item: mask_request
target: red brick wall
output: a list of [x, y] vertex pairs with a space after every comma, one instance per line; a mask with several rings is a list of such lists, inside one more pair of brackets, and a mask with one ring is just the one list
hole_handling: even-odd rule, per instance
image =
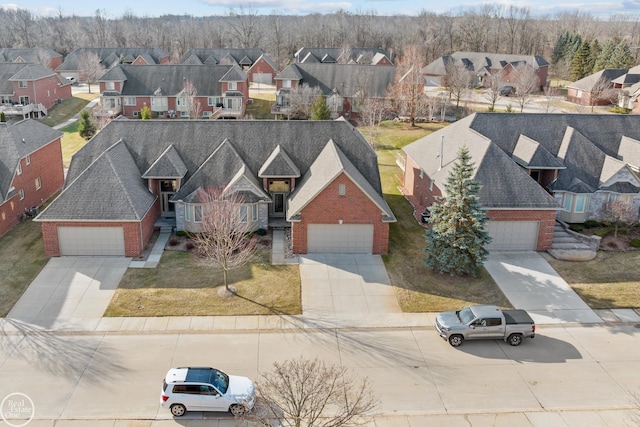
[[[153, 231], [155, 222], [159, 215], [157, 207], [155, 205], [143, 219], [142, 222], [124, 222], [120, 223], [112, 222], [99, 223], [95, 222], [43, 222], [42, 226], [45, 254], [52, 257], [60, 256], [60, 251], [58, 237], [58, 227], [122, 227], [125, 241], [125, 257], [135, 257], [141, 254]], [[156, 201], [156, 205], [160, 202]]]
[[[30, 155], [30, 164], [26, 165], [26, 158], [21, 159], [22, 174], [14, 176], [13, 185], [18, 193], [0, 206], [0, 235], [3, 235], [19, 222], [18, 214], [22, 213], [28, 208], [39, 206], [63, 187], [64, 177], [60, 139], [55, 140]], [[41, 179], [41, 189], [36, 189], [36, 177]], [[24, 189], [24, 199], [20, 200], [19, 191]]]
[[[310, 203], [302, 210], [301, 221], [292, 223], [292, 245], [294, 253], [307, 253], [307, 235], [306, 231], [309, 224], [338, 224], [340, 219], [346, 224], [373, 224], [374, 232], [372, 254], [387, 254], [388, 247], [389, 224], [382, 221], [382, 214], [380, 210], [345, 174], [341, 174], [329, 185]], [[346, 196], [339, 196], [338, 191], [340, 184], [344, 184], [346, 189]]]
[[249, 81], [253, 82], [253, 75], [256, 73], [267, 73], [271, 74], [272, 78], [275, 77], [276, 73], [274, 69], [271, 66], [264, 58], [261, 58], [253, 64], [249, 70]]
[[487, 212], [487, 216], [493, 220], [498, 221], [539, 221], [539, 225], [538, 238], [536, 251], [545, 251], [551, 248], [553, 236], [553, 232], [556, 216], [556, 211], [552, 210], [491, 210]]
[[38, 80], [27, 81], [27, 88], [20, 88], [18, 80], [12, 82], [14, 93], [13, 100], [18, 102], [21, 96], [28, 96], [31, 104], [41, 104], [50, 109], [56, 102], [56, 98], [66, 99], [71, 97], [71, 85], [59, 86], [60, 80], [57, 75], [52, 75]]
[[[405, 196], [414, 207], [416, 220], [420, 220], [420, 215], [424, 210], [426, 206], [430, 206], [435, 200], [435, 198], [442, 195], [441, 191], [434, 183], [433, 191], [429, 191], [429, 184], [430, 180], [426, 173], [420, 177], [419, 168], [411, 157], [407, 157], [406, 167], [404, 177], [403, 192]], [[552, 210], [492, 210], [487, 212], [487, 216], [493, 220], [502, 221], [539, 221], [540, 225], [539, 229], [537, 247], [538, 251], [547, 251], [551, 246], [556, 215], [556, 211]]]

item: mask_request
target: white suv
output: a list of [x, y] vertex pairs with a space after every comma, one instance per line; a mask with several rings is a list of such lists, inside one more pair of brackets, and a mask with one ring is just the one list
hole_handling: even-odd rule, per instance
[[253, 383], [250, 379], [245, 377], [228, 375], [221, 371], [210, 367], [180, 367], [169, 370], [163, 381], [161, 396], [161, 407], [169, 408], [172, 414], [177, 417], [184, 415], [186, 411], [228, 411], [235, 416], [243, 415], [254, 407], [255, 399], [255, 388]]

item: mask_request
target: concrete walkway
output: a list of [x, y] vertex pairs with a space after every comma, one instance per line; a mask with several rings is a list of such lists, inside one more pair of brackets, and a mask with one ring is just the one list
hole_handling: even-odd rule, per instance
[[538, 324], [547, 324], [571, 322], [576, 323], [603, 323], [603, 319], [589, 307], [558, 274], [544, 258], [538, 252], [492, 252], [489, 258], [485, 263], [485, 267], [507, 298], [515, 308], [527, 310]]
[[[69, 119], [62, 123], [55, 126], [54, 125], [54, 129], [61, 129], [77, 121], [80, 117], [80, 113], [77, 113]], [[83, 109], [86, 110], [90, 110], [98, 104], [100, 100], [99, 96], [98, 98], [95, 99], [89, 102]]]

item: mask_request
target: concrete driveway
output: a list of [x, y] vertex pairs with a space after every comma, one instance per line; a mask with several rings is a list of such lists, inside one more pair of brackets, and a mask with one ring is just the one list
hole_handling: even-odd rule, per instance
[[514, 307], [527, 310], [538, 324], [548, 324], [569, 322], [590, 323], [602, 323], [603, 321], [572, 289], [540, 254], [535, 252], [492, 252], [484, 266]]
[[393, 316], [402, 313], [383, 262], [379, 255], [354, 254], [307, 254], [299, 257], [303, 313], [304, 318], [316, 323], [320, 326], [334, 326], [354, 325], [363, 321], [371, 326], [376, 326], [390, 315]]
[[57, 257], [51, 259], [31, 284], [9, 313], [6, 318], [49, 329], [63, 329], [73, 326], [83, 326], [83, 329], [94, 329], [99, 322], [130, 262], [131, 258], [111, 257]]

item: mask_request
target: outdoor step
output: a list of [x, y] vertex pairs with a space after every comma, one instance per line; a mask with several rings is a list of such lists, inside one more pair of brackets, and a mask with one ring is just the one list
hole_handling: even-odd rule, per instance
[[597, 253], [589, 249], [580, 250], [572, 249], [567, 249], [553, 248], [547, 251], [550, 255], [559, 260], [574, 261], [588, 261], [592, 260], [596, 257]]
[[585, 244], [581, 243], [577, 241], [571, 242], [555, 242], [555, 240], [552, 244], [552, 249], [563, 249], [568, 250], [566, 249], [579, 250], [591, 250], [589, 246]]
[[572, 236], [568, 235], [566, 235], [558, 236], [554, 235], [553, 240], [554, 243], [558, 242], [559, 243], [566, 243], [575, 242], [580, 243], [580, 241]]

